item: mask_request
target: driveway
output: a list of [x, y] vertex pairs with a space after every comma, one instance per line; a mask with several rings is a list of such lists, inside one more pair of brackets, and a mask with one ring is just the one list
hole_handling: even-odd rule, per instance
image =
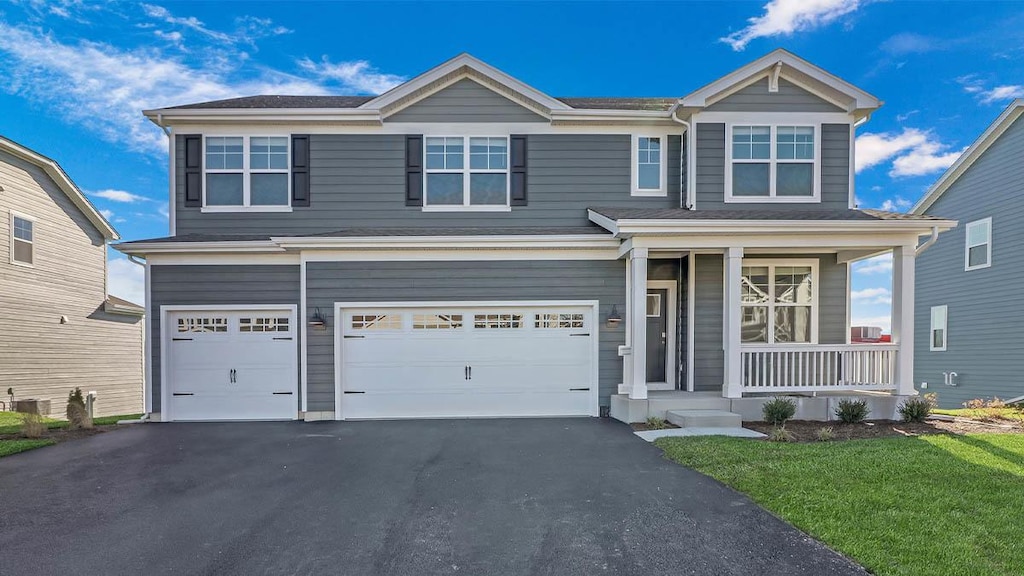
[[440, 574], [634, 575], [866, 574], [863, 570], [715, 481], [663, 459], [659, 450], [636, 438], [627, 426], [604, 419], [541, 419], [371, 422], [176, 424], [141, 425], [0, 460], [0, 574], [379, 574], [421, 576]]

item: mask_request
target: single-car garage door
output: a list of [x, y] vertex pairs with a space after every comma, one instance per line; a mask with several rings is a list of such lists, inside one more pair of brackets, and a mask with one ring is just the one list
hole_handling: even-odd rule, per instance
[[456, 306], [373, 308], [339, 308], [340, 412], [342, 418], [468, 417], [597, 415], [596, 331], [592, 306], [568, 305], [520, 306], [510, 303], [506, 306]]
[[218, 310], [175, 311], [167, 314], [165, 331], [167, 394], [163, 397], [170, 412], [163, 415], [167, 420], [252, 420], [295, 419], [297, 415], [297, 367], [295, 313], [290, 309]]

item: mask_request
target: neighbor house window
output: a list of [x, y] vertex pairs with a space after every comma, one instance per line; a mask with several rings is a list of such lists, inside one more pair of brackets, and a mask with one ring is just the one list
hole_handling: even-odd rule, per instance
[[931, 308], [930, 334], [930, 351], [946, 351], [947, 325], [948, 321], [947, 316], [948, 311], [946, 305], [941, 306], [936, 306]]
[[991, 217], [966, 224], [965, 263], [965, 270], [972, 270], [991, 266], [992, 222]]
[[34, 262], [34, 221], [27, 217], [11, 214], [11, 262], [24, 265], [32, 265]]
[[289, 136], [242, 136], [214, 137], [205, 137], [205, 207], [289, 207]]
[[818, 190], [816, 174], [816, 129], [812, 126], [773, 126], [737, 125], [731, 127], [729, 153], [730, 165], [727, 171], [726, 200], [736, 202], [777, 201], [803, 202], [818, 198]]
[[665, 195], [665, 138], [660, 136], [642, 136], [634, 135], [633, 140], [633, 195]]
[[509, 204], [508, 137], [426, 137], [425, 155], [426, 181], [425, 207], [444, 208], [507, 209]]
[[750, 261], [742, 267], [741, 285], [741, 325], [742, 343], [778, 344], [787, 343], [812, 343], [816, 341], [817, 301], [815, 291], [815, 280], [816, 266], [809, 263], [783, 263]]

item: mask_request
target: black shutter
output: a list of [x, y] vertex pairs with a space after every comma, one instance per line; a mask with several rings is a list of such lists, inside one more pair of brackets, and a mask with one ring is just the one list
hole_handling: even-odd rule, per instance
[[184, 160], [185, 168], [185, 193], [184, 206], [189, 207], [201, 207], [202, 203], [202, 137], [198, 135], [183, 135], [185, 146], [185, 156]]
[[309, 140], [309, 135], [292, 135], [292, 158], [291, 167], [292, 191], [291, 206], [296, 207], [310, 207]]
[[422, 146], [423, 140], [423, 135], [406, 135], [406, 206], [423, 206], [423, 150]]
[[510, 202], [511, 206], [527, 206], [527, 135], [510, 135], [510, 180], [511, 184], [510, 197]]

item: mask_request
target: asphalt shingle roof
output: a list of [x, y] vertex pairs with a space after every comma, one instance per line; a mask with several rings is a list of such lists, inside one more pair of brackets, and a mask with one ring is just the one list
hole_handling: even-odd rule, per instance
[[[374, 98], [373, 96], [305, 96], [283, 95], [256, 95], [250, 96], [173, 106], [166, 109], [349, 109], [358, 107]], [[624, 98], [556, 98], [575, 109], [647, 110], [668, 111], [675, 103], [677, 98], [651, 98], [628, 97]]]
[[[607, 231], [596, 225], [575, 227], [538, 227], [532, 228], [514, 227], [466, 228], [438, 228], [434, 227], [404, 228], [352, 228], [314, 234], [294, 235], [272, 235], [278, 238], [288, 237], [321, 238], [386, 237], [406, 237], [499, 236], [539, 235], [546, 236], [587, 235], [610, 235]], [[246, 242], [271, 241], [271, 235], [192, 234], [185, 234], [176, 236], [123, 242], [117, 245], [125, 245], [157, 243], [237, 242]]]

